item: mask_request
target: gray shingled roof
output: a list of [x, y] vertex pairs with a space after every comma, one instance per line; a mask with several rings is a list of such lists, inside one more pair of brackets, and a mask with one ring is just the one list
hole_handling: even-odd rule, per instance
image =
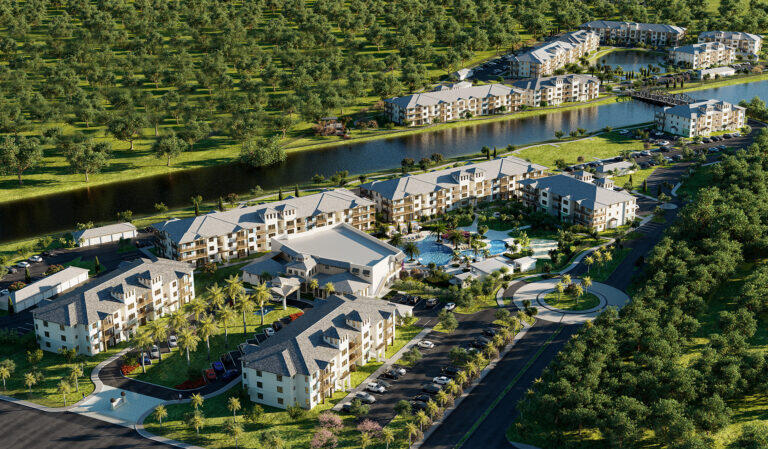
[[706, 38], [712, 38], [732, 40], [734, 39], [755, 41], [759, 42], [762, 41], [762, 37], [758, 35], [744, 32], [734, 31], [704, 31], [699, 34], [699, 39]]
[[344, 337], [354, 335], [359, 332], [345, 323], [349, 314], [356, 311], [368, 317], [373, 325], [395, 314], [401, 306], [379, 299], [364, 297], [344, 297], [333, 295], [324, 300], [318, 300], [313, 308], [306, 310], [304, 314], [285, 328], [259, 345], [246, 345], [242, 361], [245, 367], [286, 376], [293, 376], [297, 374], [308, 375], [325, 367], [338, 353], [338, 349], [326, 343], [323, 339], [324, 335]]
[[108, 315], [122, 308], [124, 303], [112, 296], [113, 289], [124, 292], [135, 289], [137, 296], [150, 290], [138, 279], [151, 279], [162, 275], [164, 284], [174, 279], [179, 279], [188, 274], [192, 273], [193, 267], [188, 263], [164, 259], [152, 260], [144, 258], [128, 262], [124, 262], [114, 271], [101, 278], [64, 295], [50, 304], [45, 305], [33, 311], [34, 318], [68, 326], [83, 324], [87, 325], [103, 319]]
[[580, 28], [597, 29], [620, 29], [630, 27], [637, 27], [637, 29], [647, 31], [682, 34], [685, 32], [686, 28], [665, 24], [655, 24], [645, 23], [627, 22], [604, 20], [595, 20], [582, 24]]
[[11, 293], [15, 304], [19, 304], [28, 298], [47, 291], [84, 274], [88, 274], [89, 270], [82, 268], [71, 266], [56, 273], [39, 280], [23, 288]]
[[448, 168], [415, 175], [411, 175], [387, 180], [375, 181], [361, 185], [364, 189], [377, 192], [385, 198], [392, 200], [398, 200], [413, 195], [423, 194], [457, 186], [458, 182], [452, 175], [457, 172], [483, 170], [486, 174], [486, 179], [496, 179], [505, 176], [519, 175], [548, 169], [547, 167], [529, 162], [516, 157], [509, 156], [453, 168]]
[[555, 175], [547, 177], [535, 179], [524, 180], [519, 183], [523, 186], [532, 186], [537, 189], [544, 190], [565, 197], [569, 197], [570, 200], [590, 209], [598, 209], [618, 203], [634, 200], [633, 196], [623, 191], [617, 191], [600, 187], [588, 182], [581, 181], [575, 178], [564, 175]]
[[581, 74], [569, 74], [567, 75], [559, 75], [547, 77], [543, 77], [520, 80], [513, 82], [514, 86], [524, 90], [538, 91], [545, 87], [554, 87], [559, 82], [567, 84], [575, 84], [575, 82], [583, 83], [599, 83], [600, 82], [598, 78], [594, 76]]
[[495, 96], [495, 97], [508, 95], [516, 89], [500, 84], [490, 84], [461, 88], [449, 89], [433, 91], [386, 99], [385, 102], [391, 103], [405, 109], [421, 106], [427, 106], [436, 105], [442, 103], [452, 103], [462, 99], [466, 99], [475, 98], [480, 99]]
[[744, 110], [742, 107], [720, 100], [711, 99], [693, 103], [664, 108], [664, 113], [674, 115], [690, 118], [696, 117], [700, 115], [704, 115], [708, 109], [714, 108], [719, 105], [724, 106], [729, 106], [735, 110], [739, 109]]
[[684, 46], [674, 47], [671, 51], [675, 52], [693, 54], [697, 54], [706, 52], [710, 51], [723, 50], [727, 48], [724, 44], [717, 42], [706, 42], [704, 43], [699, 43], [686, 45]]
[[87, 239], [104, 236], [134, 231], [137, 229], [133, 224], [125, 222], [115, 224], [78, 231], [72, 232], [75, 241], [79, 241], [82, 239]]
[[513, 61], [543, 63], [553, 58], [559, 51], [569, 51], [587, 40], [590, 31], [586, 30], [580, 30], [568, 33], [553, 40], [532, 49], [518, 56], [513, 57]]
[[370, 201], [360, 197], [345, 189], [337, 189], [314, 194], [261, 205], [245, 207], [223, 212], [216, 212], [192, 218], [174, 220], [153, 224], [154, 228], [168, 233], [171, 240], [177, 243], [187, 243], [202, 238], [224, 235], [244, 229], [251, 229], [257, 225], [264, 223], [264, 213], [272, 211], [281, 212], [290, 209], [294, 209], [296, 218], [308, 217], [363, 206], [370, 206], [374, 204]]

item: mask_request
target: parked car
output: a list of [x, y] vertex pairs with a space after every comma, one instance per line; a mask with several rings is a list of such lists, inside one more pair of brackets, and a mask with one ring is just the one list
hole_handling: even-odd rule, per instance
[[344, 413], [351, 413], [352, 411], [352, 404], [348, 402], [349, 403], [344, 403], [341, 407], [341, 412]]
[[393, 371], [400, 375], [401, 376], [406, 374], [406, 369], [400, 366], [392, 366], [391, 369], [391, 371]]
[[411, 406], [414, 411], [425, 410], [427, 409], [427, 404], [426, 402], [418, 401], [410, 401]]
[[476, 341], [478, 341], [486, 345], [490, 343], [491, 341], [490, 339], [483, 336], [478, 336], [477, 338], [476, 336]]
[[387, 389], [391, 388], [391, 384], [381, 379], [376, 379], [375, 382], [380, 385]]
[[169, 347], [177, 347], [178, 345], [178, 341], [176, 336], [174, 335], [170, 335], [168, 339], [168, 340]]
[[369, 393], [365, 392], [357, 392], [354, 398], [359, 400], [364, 403], [368, 404], [372, 404], [377, 401], [376, 400], [374, 396]]
[[221, 375], [222, 380], [227, 381], [231, 380], [238, 376], [240, 371], [236, 370], [226, 370], [222, 376]]
[[425, 307], [427, 307], [431, 308], [436, 306], [438, 302], [437, 298], [430, 298], [425, 301]]
[[450, 378], [449, 378], [445, 376], [439, 376], [434, 378], [433, 379], [433, 383], [440, 385], [444, 385], [450, 382]]
[[431, 349], [435, 347], [435, 344], [432, 342], [428, 340], [422, 340], [417, 343], [417, 347], [418, 346], [421, 348], [427, 349]]
[[451, 377], [451, 376], [455, 376], [460, 370], [459, 368], [452, 365], [448, 365], [450, 366], [442, 367], [441, 372], [445, 375]]
[[703, 143], [707, 143], [707, 144], [712, 142], [712, 140], [708, 137], [704, 137], [702, 140]]
[[43, 258], [39, 255], [34, 255], [30, 257], [29, 260], [30, 261], [34, 263], [39, 263], [43, 261]]
[[264, 329], [264, 334], [268, 337], [274, 336], [275, 335], [275, 331], [273, 328], [269, 327], [268, 327]]
[[371, 382], [366, 385], [366, 390], [376, 393], [382, 394], [386, 392], [386, 388], [382, 385], [379, 384], [375, 382]]
[[160, 351], [158, 346], [157, 345], [153, 345], [151, 348], [150, 352], [150, 356], [153, 358], [160, 358]]
[[26, 261], [21, 261], [16, 264], [18, 268], [26, 268], [30, 266], [30, 263]]
[[674, 161], [679, 161], [683, 159], [683, 156], [681, 154], [677, 154], [672, 157]]
[[487, 329], [483, 329], [482, 334], [490, 338], [494, 337], [498, 332], [496, 329], [492, 328], [485, 328]]
[[274, 321], [272, 324], [272, 328], [276, 331], [278, 331], [282, 329], [283, 328], [283, 324], [279, 321]]
[[1, 290], [0, 291], [0, 296], [2, 296], [9, 295], [10, 293], [9, 289], [3, 289]]
[[726, 139], [729, 139], [733, 137], [730, 133], [727, 133], [722, 136], [722, 137]]
[[419, 394], [413, 398], [413, 401], [426, 403], [427, 402], [433, 399], [430, 396], [426, 394]]
[[144, 354], [140, 355], [137, 358], [138, 363], [141, 364], [142, 362], [142, 355], [144, 360], [143, 361], [144, 365], [151, 365], [152, 363], [151, 357], [146, 353], [142, 353]]
[[224, 366], [222, 362], [218, 361], [216, 361], [212, 363], [212, 368], [218, 373], [223, 373], [226, 371]]
[[427, 383], [422, 386], [422, 391], [433, 396], [441, 391], [441, 386], [434, 383]]
[[213, 381], [217, 379], [217, 376], [215, 370], [211, 368], [209, 368], [204, 371], [206, 379], [210, 381]]
[[456, 308], [456, 304], [452, 302], [449, 302], [448, 304], [447, 302], [444, 308], [445, 310], [450, 311]]
[[402, 376], [396, 371], [394, 370], [388, 370], [383, 373], [383, 376], [389, 379], [395, 380], [400, 379], [398, 378]]
[[651, 156], [651, 152], [647, 150], [645, 150], [641, 152], [641, 155], [646, 156]]

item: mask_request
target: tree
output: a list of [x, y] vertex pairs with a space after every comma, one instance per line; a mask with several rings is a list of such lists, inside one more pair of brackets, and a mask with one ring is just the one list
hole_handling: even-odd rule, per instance
[[190, 403], [194, 409], [196, 411], [197, 411], [201, 408], [202, 408], [204, 402], [204, 398], [201, 394], [197, 393], [195, 393], [191, 395], [190, 399]]
[[420, 250], [418, 246], [413, 242], [409, 241], [410, 242], [406, 242], [403, 246], [403, 251], [409, 258], [412, 262], [416, 257], [418, 257], [420, 253]]
[[210, 361], [210, 337], [215, 334], [216, 328], [212, 315], [205, 315], [200, 322], [198, 331], [202, 339], [205, 340], [208, 360]]
[[158, 159], [167, 158], [167, 166], [170, 167], [172, 157], [177, 157], [185, 151], [187, 147], [187, 143], [183, 140], [177, 137], [173, 131], [171, 131], [166, 135], [161, 137], [152, 145], [152, 150]]
[[158, 202], [160, 203], [155, 203], [154, 206], [155, 211], [159, 213], [157, 214], [163, 214], [167, 212], [168, 211], [168, 207], [162, 202]]
[[407, 422], [405, 426], [406, 433], [408, 437], [408, 446], [410, 447], [411, 444], [413, 439], [414, 438], [421, 434], [421, 430], [420, 429], [417, 425], [412, 422]]
[[107, 142], [101, 142], [95, 143], [90, 139], [83, 142], [70, 146], [66, 152], [65, 157], [74, 172], [84, 174], [85, 178], [85, 182], [89, 182], [89, 175], [100, 172], [104, 167], [108, 165], [112, 150], [111, 145]]
[[200, 212], [200, 204], [201, 204], [203, 200], [202, 196], [198, 195], [197, 195], [190, 197], [190, 202], [193, 204], [194, 208], [195, 216], [199, 216]]
[[161, 404], [156, 407], [155, 408], [153, 414], [155, 418], [159, 423], [162, 427], [163, 418], [164, 420], [168, 415], [167, 409], [164, 407], [165, 406]]
[[133, 152], [134, 146], [134, 141], [140, 138], [142, 129], [146, 125], [142, 116], [131, 111], [132, 112], [123, 112], [114, 114], [107, 125], [108, 131], [118, 140], [130, 143], [129, 150]]
[[279, 142], [279, 138], [276, 137], [268, 138], [259, 137], [247, 140], [243, 143], [240, 154], [240, 158], [241, 162], [252, 167], [257, 167], [268, 166], [284, 162], [287, 156], [284, 148]]
[[585, 293], [588, 292], [588, 288], [592, 286], [592, 279], [590, 276], [586, 276], [582, 278], [582, 283], [584, 287], [584, 291]]
[[[159, 321], [151, 321], [146, 328], [152, 339], [155, 344], [166, 340], [168, 336], [168, 328]], [[159, 357], [162, 362], [162, 351], [159, 351]]]
[[253, 301], [249, 295], [244, 294], [240, 296], [240, 300], [237, 306], [242, 315], [243, 329], [243, 333], [246, 334], [247, 332], [246, 326], [247, 322], [247, 317], [251, 315], [255, 309], [255, 305]]
[[439, 314], [438, 318], [441, 325], [444, 330], [448, 333], [452, 333], [458, 326], [458, 322], [455, 317], [454, 313], [451, 312], [443, 308]]
[[[255, 288], [255, 292], [253, 296], [254, 300], [260, 311], [261, 321], [260, 325], [264, 325], [264, 306], [271, 297], [271, 293], [270, 293], [266, 283], [262, 282]], [[315, 290], [317, 287], [317, 280], [314, 278], [310, 284], [313, 285]]]
[[70, 393], [71, 391], [71, 386], [68, 381], [67, 381], [63, 379], [59, 382], [57, 389], [58, 392], [62, 394], [63, 401], [65, 408], [67, 405], [67, 399], [66, 395]]
[[186, 356], [188, 367], [191, 366], [190, 351], [195, 351], [200, 341], [200, 339], [193, 329], [189, 327], [185, 327], [180, 330], [178, 338], [180, 348], [186, 352]]
[[[242, 425], [233, 420], [227, 423], [227, 430], [232, 437], [235, 445], [235, 449], [237, 449], [239, 440], [242, 436], [244, 432]], [[235, 399], [234, 397], [229, 399]]]
[[210, 125], [206, 122], [202, 120], [191, 120], [186, 123], [183, 129], [179, 133], [179, 137], [184, 140], [189, 147], [190, 151], [194, 151], [194, 145], [201, 140], [208, 136], [211, 132]]
[[237, 415], [235, 414], [241, 409], [241, 405], [239, 399], [236, 397], [229, 397], [227, 403], [227, 407], [229, 411], [233, 413], [233, 421], [236, 422]]
[[37, 139], [33, 137], [15, 136], [5, 136], [0, 143], [0, 172], [6, 174], [13, 174], [17, 176], [19, 186], [23, 184], [22, 177], [24, 172], [39, 165], [43, 157], [43, 152]]
[[28, 393], [31, 394], [31, 390], [33, 386], [37, 384], [38, 380], [38, 376], [35, 373], [31, 372], [27, 372], [24, 376], [24, 383], [25, 385], [28, 389]]
[[6, 390], [6, 381], [11, 375], [11, 370], [6, 366], [0, 365], [0, 379], [2, 380], [3, 384], [3, 389]]
[[217, 317], [220, 322], [220, 327], [224, 328], [225, 336], [225, 344], [228, 345], [228, 323], [236, 318], [236, 311], [227, 304], [225, 304], [222, 308], [217, 311]]
[[199, 436], [199, 431], [205, 424], [205, 420], [203, 414], [199, 411], [195, 411], [187, 420], [188, 425], [195, 430], [197, 436]]
[[328, 296], [332, 295], [335, 291], [335, 288], [332, 282], [328, 282], [324, 285], [323, 289], [326, 291], [326, 295]]
[[389, 445], [394, 442], [395, 438], [394, 432], [391, 428], [385, 427], [384, 427], [381, 432], [381, 440], [384, 441], [385, 445], [385, 449], [389, 449]]
[[752, 422], [744, 425], [739, 436], [729, 447], [729, 449], [759, 449], [768, 447], [768, 426], [761, 422]]

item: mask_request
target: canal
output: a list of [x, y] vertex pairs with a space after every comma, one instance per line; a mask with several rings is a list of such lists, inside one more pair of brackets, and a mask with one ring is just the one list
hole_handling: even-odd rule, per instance
[[[624, 101], [537, 116], [441, 130], [290, 154], [286, 162], [276, 167], [252, 169], [236, 164], [213, 166], [21, 200], [0, 204], [0, 241], [5, 242], [74, 228], [75, 222], [106, 222], [114, 220], [118, 211], [131, 210], [136, 214], [153, 213], [155, 203], [164, 202], [170, 209], [188, 206], [191, 195], [201, 195], [206, 199], [214, 199], [232, 192], [243, 193], [258, 185], [266, 189], [281, 185], [288, 186], [308, 181], [315, 174], [329, 176], [340, 170], [347, 170], [353, 174], [397, 167], [403, 158], [410, 157], [417, 161], [436, 152], [448, 157], [477, 152], [483, 146], [503, 148], [510, 144], [519, 146], [552, 139], [556, 130], [567, 132], [581, 127], [591, 132], [607, 126], [615, 127], [651, 121], [655, 107], [641, 102]], [[698, 99], [715, 98], [735, 102], [757, 96], [768, 99], [768, 81], [691, 92], [691, 96]]]

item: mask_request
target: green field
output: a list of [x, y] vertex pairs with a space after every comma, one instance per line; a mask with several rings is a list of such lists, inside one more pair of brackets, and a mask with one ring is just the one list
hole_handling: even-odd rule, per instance
[[550, 306], [558, 309], [570, 311], [579, 311], [591, 309], [598, 306], [600, 304], [600, 300], [596, 295], [587, 292], [578, 297], [575, 294], [566, 292], [559, 294], [556, 292], [550, 292], [541, 299]]
[[607, 158], [617, 156], [624, 152], [643, 151], [643, 143], [633, 138], [623, 136], [614, 131], [569, 142], [559, 143], [555, 142], [529, 147], [518, 151], [515, 155], [532, 162], [550, 167], [555, 167], [558, 160], [562, 160], [566, 164], [570, 165], [583, 162], [590, 162], [598, 158]]

